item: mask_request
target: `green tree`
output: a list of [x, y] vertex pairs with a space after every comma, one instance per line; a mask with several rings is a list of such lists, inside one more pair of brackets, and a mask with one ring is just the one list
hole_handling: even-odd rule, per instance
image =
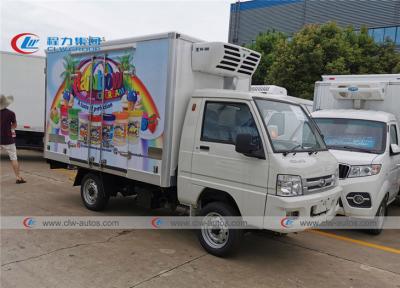
[[262, 85], [265, 81], [265, 77], [268, 73], [268, 70], [271, 66], [274, 61], [274, 52], [278, 43], [287, 40], [287, 36], [284, 33], [272, 31], [267, 31], [269, 32], [259, 34], [256, 39], [252, 44], [248, 45], [248, 49], [249, 48], [260, 53], [261, 53], [261, 59], [257, 70], [252, 79], [253, 84], [258, 85]]
[[[313, 95], [314, 83], [321, 79], [321, 75], [328, 74], [375, 74], [400, 72], [400, 53], [396, 52], [394, 43], [386, 40], [383, 44], [375, 43], [365, 27], [356, 32], [352, 27], [341, 28], [332, 22], [321, 25], [309, 25], [305, 26], [289, 40], [285, 38], [275, 42], [272, 50], [267, 49], [267, 55], [270, 62], [265, 62], [267, 66], [261, 66], [255, 74], [254, 84], [272, 84], [285, 87], [291, 95], [312, 100]], [[250, 47], [262, 47], [266, 44], [256, 44], [263, 39], [258, 38]]]

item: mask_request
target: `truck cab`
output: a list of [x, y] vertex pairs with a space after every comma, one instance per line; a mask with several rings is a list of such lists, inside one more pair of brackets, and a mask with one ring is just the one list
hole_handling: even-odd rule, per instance
[[339, 162], [339, 173], [340, 183], [343, 188], [339, 213], [347, 216], [356, 217], [377, 218], [377, 228], [369, 231], [373, 234], [378, 234], [382, 232], [388, 205], [394, 202], [400, 190], [400, 175], [399, 122], [394, 113], [399, 117], [399, 103], [397, 95], [400, 87], [397, 75], [375, 75], [349, 76], [324, 76], [324, 81], [317, 82], [314, 102], [316, 102], [318, 111], [313, 112], [312, 116], [319, 127], [329, 149]]
[[[292, 101], [278, 99], [273, 95], [251, 92], [241, 92], [225, 90], [202, 89], [195, 92], [188, 106], [182, 132], [179, 155], [178, 176], [178, 199], [181, 204], [191, 206], [197, 215], [206, 217], [210, 215], [231, 216], [242, 216], [248, 224], [254, 227], [282, 232], [294, 232], [283, 225], [274, 225], [274, 220], [282, 221], [285, 217], [306, 218], [321, 221], [327, 221], [336, 215], [341, 189], [338, 185], [338, 165], [336, 160], [328, 150], [314, 123], [310, 119], [305, 111], [299, 104]], [[217, 254], [220, 246], [226, 244], [226, 248], [230, 247], [229, 239], [221, 235], [221, 230], [207, 231], [202, 230], [204, 235], [200, 235], [200, 242], [210, 253]], [[228, 234], [235, 235], [240, 230], [230, 230]], [[232, 210], [226, 209], [227, 204]]]

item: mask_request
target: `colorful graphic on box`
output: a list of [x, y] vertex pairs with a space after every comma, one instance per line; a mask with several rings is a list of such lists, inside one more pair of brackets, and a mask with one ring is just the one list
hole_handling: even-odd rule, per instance
[[[52, 62], [48, 71], [52, 73], [59, 72], [57, 80], [61, 82], [58, 87], [54, 81], [47, 86], [50, 103], [46, 137], [46, 144], [51, 152], [66, 153], [71, 157], [86, 161], [92, 157], [96, 163], [104, 159], [107, 166], [127, 169], [130, 168], [148, 171], [153, 171], [153, 166], [159, 164], [160, 160], [152, 158], [148, 153], [149, 147], [162, 149], [163, 145], [164, 112], [166, 84], [167, 49], [163, 49], [166, 53], [158, 53], [159, 60], [150, 55], [146, 61], [153, 65], [150, 61], [157, 61], [161, 68], [166, 68], [156, 72], [161, 75], [157, 82], [146, 83], [155, 93], [155, 97], [150, 93], [148, 88], [139, 77], [141, 70], [145, 79], [154, 80], [146, 66], [141, 69], [143, 61], [139, 61], [139, 67], [135, 66], [134, 56], [137, 54], [135, 49], [112, 51], [107, 54], [76, 56], [65, 53], [53, 53], [59, 56], [49, 54], [48, 62]], [[53, 88], [55, 92], [48, 91]]]

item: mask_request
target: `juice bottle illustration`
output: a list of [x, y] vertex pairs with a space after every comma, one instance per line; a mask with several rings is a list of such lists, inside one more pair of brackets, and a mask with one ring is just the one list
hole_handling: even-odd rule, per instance
[[140, 110], [129, 111], [128, 126], [128, 140], [130, 144], [134, 144], [138, 143], [141, 126], [142, 116], [143, 112]]
[[60, 109], [61, 119], [61, 125], [60, 123], [61, 129], [61, 134], [64, 135], [68, 135], [69, 131], [68, 120], [68, 106], [63, 105]]
[[79, 117], [79, 141], [83, 143], [87, 143], [88, 139], [88, 125], [89, 121], [88, 120], [89, 114], [86, 112], [80, 112], [78, 113]]
[[81, 110], [76, 108], [72, 108], [68, 110], [68, 118], [69, 132], [69, 136], [71, 140], [76, 140], [78, 139], [79, 125], [79, 121], [78, 114], [80, 111]]
[[91, 122], [90, 125], [90, 141], [91, 145], [100, 145], [101, 143], [101, 133], [102, 119], [101, 115], [91, 115], [89, 118]]
[[59, 101], [57, 105], [51, 109], [50, 116], [50, 122], [53, 134], [59, 134], [60, 126], [60, 115], [61, 101]]
[[112, 142], [114, 131], [114, 127], [115, 115], [111, 114], [104, 114], [103, 117], [102, 136], [103, 146], [106, 147], [110, 147], [112, 146]]
[[115, 117], [114, 128], [113, 142], [114, 146], [123, 146], [127, 144], [126, 141], [127, 132], [128, 116], [128, 112], [116, 112], [114, 113]]

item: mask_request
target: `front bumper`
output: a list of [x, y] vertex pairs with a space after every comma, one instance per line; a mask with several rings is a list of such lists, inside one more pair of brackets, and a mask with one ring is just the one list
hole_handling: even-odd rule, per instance
[[[267, 195], [266, 211], [265, 214], [264, 229], [272, 230], [283, 233], [302, 231], [315, 226], [315, 222], [323, 222], [332, 220], [335, 216], [339, 208], [338, 202], [341, 194], [342, 194], [342, 188], [338, 186], [323, 192], [313, 194], [294, 197], [283, 197], [272, 195]], [[295, 218], [306, 220], [307, 219], [314, 222], [314, 224], [311, 223], [307, 224], [302, 223], [301, 227], [293, 226], [294, 227], [289, 227], [282, 222], [286, 218], [292, 217], [293, 213], [296, 215]], [[317, 215], [313, 214], [315, 207], [319, 207], [322, 205], [328, 209]], [[276, 220], [283, 219], [278, 223], [280, 224], [271, 226], [271, 222], [268, 221], [269, 218]]]
[[[380, 204], [380, 203], [384, 196], [385, 192], [385, 186], [383, 182], [380, 174], [376, 175], [363, 177], [352, 178], [348, 178], [338, 181], [343, 188], [341, 199], [343, 206], [339, 209], [338, 214], [355, 217], [374, 217]], [[353, 192], [362, 192], [369, 193], [371, 200], [371, 208], [362, 208], [350, 206], [347, 199], [347, 195]]]

